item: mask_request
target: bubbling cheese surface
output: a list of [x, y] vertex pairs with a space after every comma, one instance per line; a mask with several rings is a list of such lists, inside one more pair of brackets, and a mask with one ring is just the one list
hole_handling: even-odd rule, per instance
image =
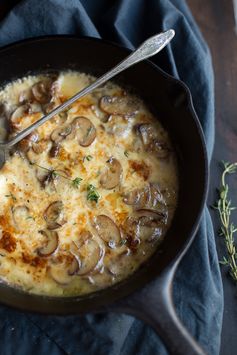
[[[178, 184], [176, 158], [172, 145], [167, 133], [141, 100], [126, 92], [120, 87], [110, 82], [71, 105], [69, 109], [42, 125], [32, 134], [20, 142], [0, 171], [0, 279], [10, 285], [33, 293], [54, 296], [66, 296], [87, 294], [112, 285], [126, 278], [131, 274], [154, 253], [170, 225], [177, 204]], [[95, 78], [85, 74], [72, 71], [58, 73], [57, 77], [46, 75], [30, 76], [8, 84], [0, 93], [0, 101], [3, 106], [2, 114], [9, 126], [9, 137], [24, 128], [92, 82]]]

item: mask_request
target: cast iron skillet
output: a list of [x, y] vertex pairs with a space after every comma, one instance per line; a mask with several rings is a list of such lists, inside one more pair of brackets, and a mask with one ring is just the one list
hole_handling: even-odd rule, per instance
[[[177, 210], [172, 224], [161, 247], [139, 270], [126, 280], [111, 287], [87, 296], [66, 298], [59, 298], [31, 295], [0, 283], [0, 302], [27, 311], [34, 311], [49, 314], [65, 314], [105, 311], [110, 310], [130, 313], [148, 322], [162, 338], [169, 352], [173, 354], [203, 354], [202, 350], [184, 328], [176, 316], [172, 301], [171, 293], [173, 277], [178, 264], [193, 240], [203, 208], [207, 191], [208, 174], [207, 155], [202, 131], [193, 107], [190, 92], [184, 84], [168, 75], [147, 60], [131, 68], [115, 79], [119, 84], [131, 86], [143, 99], [163, 123], [169, 132], [178, 155], [180, 182], [180, 193]], [[89, 38], [80, 38], [64, 36], [53, 36], [26, 40], [0, 49], [0, 85], [25, 75], [42, 71], [52, 71], [64, 69], [77, 69], [97, 76], [107, 71], [129, 54], [129, 50], [101, 40]]]

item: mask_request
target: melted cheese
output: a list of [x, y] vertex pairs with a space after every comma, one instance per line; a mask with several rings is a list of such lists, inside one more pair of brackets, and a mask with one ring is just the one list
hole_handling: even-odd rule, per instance
[[[104, 95], [119, 96], [123, 95], [123, 89], [109, 82], [107, 85], [73, 104], [67, 112], [67, 119], [57, 116], [38, 128], [39, 140], [48, 140], [48, 148], [40, 154], [36, 154], [32, 148], [22, 155], [17, 150], [0, 171], [0, 276], [2, 281], [34, 293], [59, 296], [89, 293], [117, 282], [127, 277], [143, 263], [157, 248], [171, 222], [177, 201], [178, 181], [175, 154], [170, 151], [168, 159], [160, 159], [155, 152], [148, 151], [142, 147], [140, 139], [133, 128], [139, 123], [150, 123], [161, 139], [171, 147], [168, 135], [156, 118], [152, 115], [142, 101], [138, 100], [139, 104], [139, 111], [130, 117], [111, 115], [108, 122], [103, 122], [95, 111], [98, 106], [98, 99]], [[161, 229], [161, 236], [150, 243], [141, 241], [134, 252], [127, 243], [112, 248], [97, 235], [94, 225], [95, 218], [99, 215], [105, 215], [111, 218], [122, 231], [127, 218], [134, 213], [135, 207], [124, 202], [124, 193], [137, 189], [142, 189], [149, 183], [156, 183], [164, 190], [168, 190], [170, 202], [166, 203], [168, 214], [168, 221]], [[89, 231], [94, 241], [100, 246], [101, 259], [96, 268], [82, 276], [79, 272], [69, 277], [70, 281], [65, 284], [58, 283], [48, 271], [59, 255], [73, 254], [72, 246], [77, 244], [83, 231]], [[77, 137], [61, 140], [59, 155], [53, 158], [48, 154], [52, 144], [50, 135], [58, 126], [72, 123], [77, 116], [83, 116], [89, 119], [96, 129], [96, 138], [87, 148], [79, 145]], [[62, 200], [65, 223], [58, 230], [58, 247], [51, 256], [40, 256], [38, 251], [45, 243], [45, 236], [40, 232], [46, 228], [45, 212], [50, 204]], [[75, 72], [61, 72], [57, 80], [57, 94], [62, 102], [90, 83], [95, 78]], [[20, 93], [39, 81], [44, 80], [44, 76], [29, 76], [8, 85], [0, 92], [0, 101], [6, 105], [8, 112], [17, 107]], [[122, 176], [119, 184], [112, 190], [101, 188], [100, 179], [108, 160], [112, 157], [116, 158], [122, 166]], [[30, 113], [18, 119], [21, 130], [40, 117], [43, 113]], [[46, 169], [53, 170], [59, 175], [44, 188], [39, 181], [39, 176], [48, 173]], [[100, 197], [97, 203], [88, 200], [88, 193], [87, 189], [89, 184], [95, 185]], [[73, 186], [72, 181], [78, 177], [82, 179], [79, 188]], [[17, 208], [23, 214], [15, 220], [14, 215]], [[60, 175], [62, 171], [67, 173], [66, 178]], [[80, 271], [81, 262], [76, 254]], [[143, 172], [143, 167], [147, 168], [150, 173]], [[126, 235], [122, 234], [122, 241], [126, 241]], [[113, 272], [114, 267], [120, 271]], [[83, 256], [90, 258], [92, 254]], [[126, 258], [120, 256], [127, 254]]]

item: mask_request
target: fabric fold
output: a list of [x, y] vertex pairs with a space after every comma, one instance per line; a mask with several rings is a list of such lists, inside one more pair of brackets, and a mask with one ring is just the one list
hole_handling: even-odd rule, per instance
[[[90, 0], [24, 0], [14, 7], [10, 13], [0, 23], [0, 46], [22, 39], [37, 36], [57, 34], [71, 34], [81, 36], [103, 37], [131, 48], [136, 47], [148, 37], [168, 28], [175, 28], [176, 37], [169, 46], [153, 59], [154, 63], [169, 73], [182, 80], [188, 85], [192, 94], [194, 105], [203, 128], [207, 145], [209, 160], [212, 153], [214, 138], [214, 109], [213, 72], [209, 50], [184, 1], [176, 0], [102, 0], [98, 1]], [[17, 355], [32, 354], [36, 355], [47, 354], [54, 355], [69, 354], [124, 355], [167, 354], [164, 346], [153, 330], [142, 322], [126, 315], [113, 313], [96, 315], [59, 317], [24, 314], [0, 305], [0, 342], [4, 355], [14, 355], [17, 351]], [[223, 308], [223, 300], [222, 285], [212, 224], [207, 208], [206, 208], [195, 240], [178, 269], [174, 284], [174, 300], [178, 314], [188, 329], [208, 354], [217, 355], [219, 350]]]

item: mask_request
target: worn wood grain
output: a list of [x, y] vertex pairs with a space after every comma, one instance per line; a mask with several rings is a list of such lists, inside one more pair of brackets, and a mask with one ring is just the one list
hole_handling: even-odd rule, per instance
[[[211, 167], [211, 175], [209, 197], [209, 203], [212, 204], [216, 197], [216, 189], [219, 185], [220, 175], [221, 170], [218, 163], [222, 160], [229, 161], [237, 161], [237, 57], [237, 38], [233, 2], [230, 0], [187, 0], [194, 17], [198, 24], [205, 38], [208, 43], [212, 54], [215, 77], [215, 104], [216, 132], [215, 147]], [[234, 354], [237, 348], [237, 339], [236, 335], [237, 323], [237, 297], [236, 288], [227, 274], [225, 269], [222, 269], [225, 305], [222, 335], [221, 355]], [[231, 182], [231, 194], [232, 199], [237, 205], [237, 179], [232, 177]], [[217, 235], [216, 239], [219, 258], [221, 259], [225, 250], [223, 241]], [[219, 224], [215, 213], [212, 212], [216, 236]]]

